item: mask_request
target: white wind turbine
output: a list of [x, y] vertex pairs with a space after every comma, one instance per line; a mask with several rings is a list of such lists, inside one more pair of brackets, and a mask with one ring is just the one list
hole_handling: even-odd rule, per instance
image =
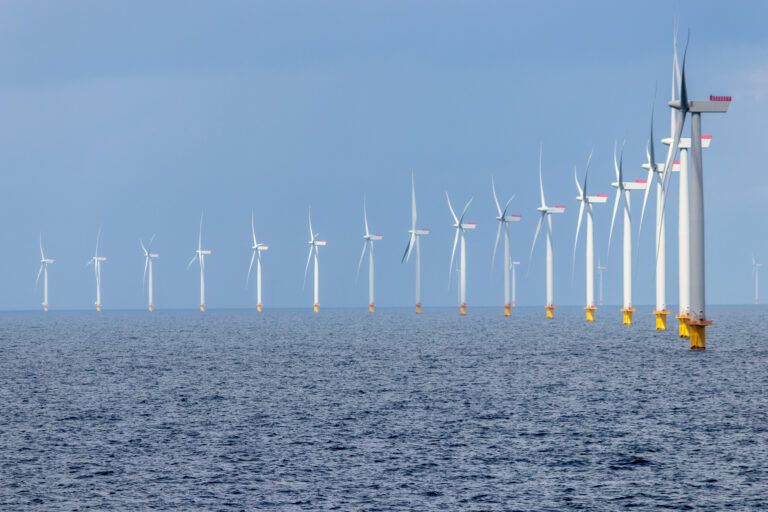
[[503, 230], [504, 238], [504, 260], [503, 265], [504, 287], [504, 312], [505, 316], [511, 316], [511, 308], [514, 306], [514, 300], [510, 298], [510, 272], [512, 265], [510, 255], [509, 223], [520, 221], [521, 215], [507, 215], [509, 205], [515, 196], [511, 196], [502, 210], [496, 193], [494, 180], [492, 177], [492, 188], [493, 196], [498, 214], [495, 220], [499, 221], [492, 259], [492, 268], [494, 263], [500, 237]]
[[304, 282], [306, 282], [306, 277], [310, 262], [314, 252], [314, 298], [313, 309], [316, 314], [319, 310], [319, 272], [318, 251], [318, 247], [327, 245], [327, 241], [318, 239], [319, 234], [315, 233], [313, 230], [311, 222], [311, 208], [309, 211], [309, 221], [310, 241], [308, 242], [310, 246], [307, 262], [305, 267]]
[[580, 195], [576, 198], [580, 203], [580, 206], [574, 246], [573, 261], [573, 267], [575, 267], [575, 259], [579, 236], [580, 227], [585, 209], [587, 214], [586, 237], [586, 255], [585, 259], [586, 267], [586, 320], [589, 322], [594, 322], [596, 306], [594, 298], [594, 272], [595, 268], [594, 259], [594, 234], [592, 204], [597, 203], [606, 203], [608, 196], [603, 194], [599, 194], [595, 196], [589, 196], [587, 193], [588, 174], [592, 153], [590, 153], [587, 163], [584, 178], [583, 189], [578, 180], [576, 168], [574, 166], [574, 179]]
[[420, 258], [420, 237], [430, 233], [430, 229], [416, 229], [417, 214], [414, 177], [412, 173], [411, 229], [409, 231], [410, 235], [408, 243], [402, 258], [401, 262], [407, 262], [412, 252], [415, 252], [415, 310], [417, 314], [421, 313], [422, 306], [421, 299]]
[[263, 243], [258, 243], [255, 234], [254, 217], [252, 212], [251, 220], [252, 228], [252, 255], [249, 266], [246, 283], [248, 281], [253, 267], [254, 261], [256, 261], [257, 303], [257, 311], [262, 312], [262, 275], [261, 252], [268, 250], [269, 246]]
[[608, 251], [609, 255], [613, 228], [619, 204], [623, 195], [624, 211], [623, 242], [623, 306], [621, 310], [623, 314], [623, 325], [633, 325], [633, 313], [635, 309], [632, 304], [632, 243], [630, 197], [630, 192], [634, 190], [645, 190], [648, 184], [645, 180], [638, 180], [631, 182], [624, 181], [623, 168], [623, 146], [622, 153], [619, 163], [616, 159], [616, 148], [614, 148], [614, 163], [617, 181], [610, 184], [617, 189], [614, 206], [608, 242]]
[[153, 264], [152, 260], [160, 256], [158, 253], [151, 253], [149, 250], [156, 235], [153, 234], [147, 246], [144, 246], [143, 241], [140, 240], [140, 244], [145, 256], [145, 260], [144, 275], [142, 281], [143, 285], [148, 275], [148, 309], [151, 313], [154, 307], [153, 298]]
[[202, 230], [203, 216], [201, 215], [199, 234], [198, 247], [193, 257], [188, 264], [187, 271], [195, 261], [198, 260], [200, 268], [200, 310], [201, 312], [205, 311], [205, 256], [212, 254], [210, 249], [202, 250]]
[[366, 205], [364, 196], [364, 223], [365, 231], [363, 248], [357, 269], [357, 275], [359, 275], [360, 268], [367, 249], [369, 249], [369, 303], [368, 305], [370, 314], [375, 311], [374, 292], [374, 241], [379, 241], [383, 239], [383, 235], [377, 234], [371, 234], [368, 227]]
[[88, 262], [86, 266], [93, 264], [94, 268], [96, 284], [96, 299], [95, 303], [97, 312], [101, 310], [101, 263], [107, 259], [106, 257], [100, 256], [98, 254], [100, 236], [101, 228], [99, 228], [97, 235], [95, 254]]
[[564, 213], [566, 206], [558, 206], [550, 207], [546, 205], [543, 189], [542, 166], [542, 148], [540, 145], [539, 171], [540, 185], [541, 206], [537, 209], [541, 214], [538, 222], [533, 241], [529, 258], [529, 266], [534, 250], [538, 235], [545, 217], [547, 221], [546, 244], [546, 316], [550, 319], [554, 318], [554, 310], [555, 306], [553, 297], [554, 293], [553, 282], [554, 275], [551, 215]]
[[447, 191], [446, 196], [451, 215], [454, 221], [453, 227], [456, 229], [449, 270], [449, 286], [453, 268], [453, 262], [458, 242], [460, 241], [459, 280], [459, 298], [460, 314], [465, 315], [467, 310], [466, 293], [466, 248], [465, 231], [476, 229], [476, 223], [464, 223], [464, 217], [468, 208], [472, 201], [472, 198], [467, 202], [462, 212], [461, 217], [457, 217], [453, 209]]
[[753, 254], [752, 259], [752, 274], [755, 279], [755, 304], [759, 304], [759, 268], [763, 266], [763, 263], [758, 263]]
[[42, 274], [43, 276], [43, 284], [44, 296], [42, 306], [43, 304], [44, 311], [48, 312], [48, 265], [54, 263], [54, 259], [49, 259], [45, 257], [42, 244], [42, 235], [40, 235], [40, 242], [41, 264], [35, 283], [36, 287]]
[[[701, 121], [701, 113], [726, 113], [731, 100], [730, 96], [710, 96], [709, 100], [688, 100], [685, 76], [685, 62], [688, 48], [686, 43], [680, 80], [679, 99], [670, 101], [669, 105], [678, 111], [673, 140], [668, 153], [662, 178], [666, 205], [666, 196], [673, 167], [674, 157], [679, 147], [686, 115], [691, 113], [691, 165], [689, 181], [687, 189], [689, 218], [690, 278], [690, 310], [687, 322], [692, 350], [704, 350], [706, 346], [705, 328], [713, 323], [706, 318], [705, 279], [703, 177]], [[681, 174], [684, 167], [681, 161]]]

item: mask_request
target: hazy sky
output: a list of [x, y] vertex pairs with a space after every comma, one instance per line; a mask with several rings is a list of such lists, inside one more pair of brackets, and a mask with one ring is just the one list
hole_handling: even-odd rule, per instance
[[[585, 6], [575, 2], [324, 2], [188, 1], [155, 2], [0, 2], [0, 154], [2, 158], [0, 309], [39, 309], [42, 292], [33, 286], [39, 264], [38, 237], [42, 231], [46, 255], [57, 260], [50, 268], [50, 304], [53, 309], [90, 309], [94, 301], [94, 272], [84, 266], [93, 253], [97, 228], [103, 226], [103, 303], [107, 309], [144, 307], [142, 240], [155, 233], [157, 308], [194, 308], [198, 303], [198, 268], [184, 270], [196, 247], [199, 217], [205, 210], [204, 245], [214, 253], [206, 260], [208, 307], [248, 307], [255, 303], [255, 290], [244, 285], [250, 254], [250, 212], [255, 211], [257, 236], [271, 246], [264, 256], [264, 302], [271, 307], [311, 307], [311, 281], [301, 288], [308, 242], [307, 209], [312, 205], [314, 227], [329, 244], [321, 250], [321, 303], [325, 308], [367, 305], [367, 279], [354, 280], [362, 242], [362, 200], [367, 195], [370, 228], [385, 238], [376, 244], [377, 305], [410, 306], [413, 302], [413, 267], [400, 263], [409, 224], [410, 174], [415, 173], [421, 226], [433, 231], [422, 243], [424, 304], [446, 306], [457, 304], [456, 288], [447, 286], [452, 233], [445, 192], [459, 205], [474, 196], [467, 218], [479, 227], [468, 235], [469, 307], [502, 304], [500, 268], [489, 271], [496, 228], [490, 183], [494, 175], [500, 196], [516, 195], [512, 209], [524, 219], [512, 227], [513, 255], [519, 261], [518, 304], [544, 305], [544, 247], [540, 240], [528, 276], [528, 255], [537, 219], [539, 142], [544, 146], [544, 183], [548, 203], [567, 205], [566, 215], [554, 217], [555, 303], [584, 304], [583, 241], [572, 280], [571, 259], [578, 208], [572, 166], [582, 169], [592, 147], [591, 193], [611, 193], [613, 144], [626, 138], [625, 170], [629, 179], [641, 178], [655, 86], [656, 138], [668, 134], [673, 15], [679, 12], [682, 38], [691, 30], [686, 76], [692, 99], [727, 93], [734, 97], [729, 113], [704, 117], [702, 130], [714, 138], [704, 157], [709, 303], [745, 303], [752, 300], [751, 253], [768, 262], [768, 246], [763, 218], [768, 198], [766, 111], [768, 103], [768, 4], [761, 2], [595, 2]], [[611, 204], [595, 206], [597, 252], [609, 269], [605, 276], [606, 302], [620, 302], [620, 242], [605, 256]], [[653, 304], [653, 236], [645, 236], [635, 286], [634, 304]], [[676, 304], [677, 182], [673, 180], [668, 233], [668, 303]], [[639, 213], [640, 195], [635, 194], [632, 211]]]

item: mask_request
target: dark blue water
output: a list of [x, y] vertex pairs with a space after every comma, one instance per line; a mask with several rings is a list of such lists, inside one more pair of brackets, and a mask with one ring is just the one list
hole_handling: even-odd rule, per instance
[[654, 333], [651, 311], [640, 308], [636, 327], [621, 327], [617, 308], [599, 309], [597, 324], [585, 324], [582, 309], [558, 308], [555, 321], [545, 321], [543, 308], [514, 310], [511, 319], [494, 310], [475, 310], [462, 319], [455, 311], [428, 311], [419, 317], [408, 311], [330, 311], [205, 312], [0, 314], [0, 510], [166, 510], [456, 510], [672, 508], [754, 509], [768, 506], [768, 345], [764, 336], [768, 315], [762, 308], [712, 308], [707, 352], [693, 352], [672, 332]]

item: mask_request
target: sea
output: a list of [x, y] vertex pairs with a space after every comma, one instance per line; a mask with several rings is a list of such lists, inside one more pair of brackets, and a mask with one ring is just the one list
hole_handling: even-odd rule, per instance
[[328, 510], [361, 511], [494, 510], [617, 510], [626, 508], [688, 510], [756, 510], [768, 507], [768, 309], [754, 306], [711, 307], [706, 351], [690, 351], [688, 340], [678, 338], [673, 315], [667, 332], [655, 332], [651, 308], [637, 308], [635, 326], [623, 327], [618, 307], [599, 308], [595, 324], [585, 323], [583, 308], [557, 308], [555, 320], [545, 320], [544, 308], [515, 308], [507, 319], [500, 309], [473, 309], [463, 318], [456, 309], [428, 309], [418, 316], [409, 309], [335, 310], [196, 311], [0, 313], [0, 510], [184, 510]]

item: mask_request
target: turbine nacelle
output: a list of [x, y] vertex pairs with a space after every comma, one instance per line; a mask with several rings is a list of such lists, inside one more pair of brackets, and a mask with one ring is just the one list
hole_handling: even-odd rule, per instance
[[454, 227], [459, 227], [463, 230], [472, 229], [476, 229], [476, 223], [472, 222], [470, 223], [462, 223], [459, 225], [454, 225]]
[[269, 249], [269, 246], [265, 244], [258, 244], [252, 248], [258, 251], [265, 251]]
[[587, 196], [585, 200], [582, 195], [575, 198], [579, 201], [590, 203], [606, 203], [608, 199], [608, 194], [599, 194], [595, 196]]
[[408, 234], [409, 233], [419, 236], [425, 235], [429, 235], [431, 230], [427, 229], [416, 229], [414, 230], [408, 230]]
[[149, 252], [148, 257], [153, 258], [157, 258], [159, 257], [159, 253], [150, 253]]
[[648, 185], [647, 180], [636, 180], [633, 182], [622, 182], [621, 187], [617, 181], [610, 184], [615, 188], [619, 188], [623, 190], [645, 190]]
[[95, 256], [93, 259], [93, 261], [106, 261], [107, 259], [107, 257], [99, 256]]
[[547, 214], [553, 214], [564, 213], [566, 207], [564, 206], [557, 206], [551, 207], [543, 206], [537, 208], [538, 211]]
[[382, 240], [383, 239], [383, 235], [379, 234], [370, 234], [368, 235], [364, 235], [363, 238], [367, 240], [376, 241]]
[[[691, 146], [691, 138], [680, 138], [678, 148], [683, 149], [689, 149]], [[711, 135], [701, 135], [701, 144], [702, 148], [709, 148], [711, 143], [712, 137]], [[664, 138], [661, 142], [666, 145], [672, 144], [673, 140], [672, 138]]]
[[502, 216], [498, 216], [497, 215], [496, 220], [504, 222], [517, 222], [521, 220], [521, 215], [504, 215]]
[[210, 250], [200, 250], [196, 251], [199, 255], [210, 255], [212, 251]]
[[50, 264], [54, 262], [54, 259], [43, 259], [42, 258], [41, 263], [46, 264]]

